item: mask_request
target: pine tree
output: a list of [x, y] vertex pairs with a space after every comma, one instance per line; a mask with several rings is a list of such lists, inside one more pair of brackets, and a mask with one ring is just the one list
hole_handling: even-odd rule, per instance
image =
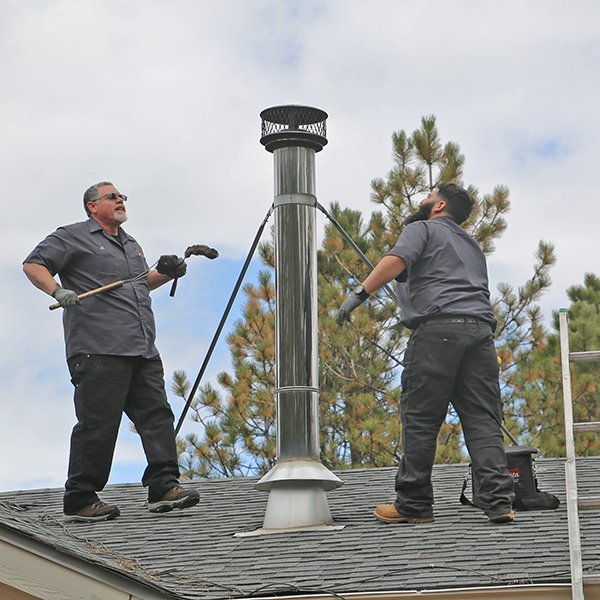
[[[273, 264], [272, 245], [262, 243], [259, 248], [260, 259], [270, 269], [259, 272], [257, 285], [247, 285], [242, 289], [246, 297], [242, 318], [236, 321], [227, 339], [232, 359], [233, 375], [223, 372], [218, 375], [218, 384], [227, 393], [226, 401], [211, 384], [204, 385], [192, 406], [192, 419], [203, 426], [203, 438], [193, 433], [177, 441], [183, 475], [187, 477], [229, 476], [267, 473], [275, 463], [276, 453], [274, 385], [274, 357], [275, 289], [270, 277]], [[186, 399], [190, 387], [184, 372], [175, 372], [172, 392]]]
[[[340, 328], [334, 318], [348, 292], [368, 275], [368, 269], [331, 224], [326, 226], [322, 247], [318, 254], [321, 460], [331, 469], [395, 465], [402, 451], [399, 413], [401, 357], [410, 332], [401, 324], [394, 295], [382, 290], [354, 312], [352, 322]], [[266, 472], [275, 461], [274, 402], [274, 333], [273, 246], [266, 242], [260, 246], [261, 259], [268, 270], [260, 272], [258, 286], [245, 286], [246, 304], [228, 339], [234, 374], [220, 373], [218, 382], [225, 392], [224, 398], [209, 384], [202, 387], [193, 407], [193, 418], [204, 426], [203, 439], [191, 434], [179, 441], [182, 464], [187, 476], [228, 475]], [[374, 265], [395, 245], [408, 215], [417, 210], [421, 200], [441, 181], [462, 184], [464, 158], [457, 143], [441, 143], [434, 116], [422, 118], [421, 127], [409, 135], [403, 130], [392, 135], [394, 166], [386, 178], [373, 179], [371, 199], [379, 207], [366, 222], [360, 212], [341, 208], [337, 202], [330, 205], [330, 212]], [[511, 349], [511, 356], [506, 350], [504, 372], [513, 376], [521, 352], [540, 343], [539, 311], [533, 304], [549, 284], [548, 270], [553, 261], [552, 247], [546, 245], [538, 258], [533, 278], [515, 294], [507, 285], [495, 306], [501, 323], [499, 347]], [[481, 195], [474, 186], [467, 187], [477, 204], [464, 228], [473, 235], [487, 255], [494, 251], [494, 242], [506, 228], [505, 215], [510, 208], [508, 188], [499, 185], [489, 194]], [[464, 460], [461, 431], [455, 414], [451, 410], [439, 436], [437, 462], [453, 462]], [[174, 383], [174, 392], [185, 397], [185, 380]], [[513, 390], [515, 383], [505, 383], [506, 390]]]
[[[566, 455], [564, 429], [563, 396], [558, 313], [554, 312], [554, 332], [528, 354], [515, 370], [513, 401], [511, 407], [511, 418], [517, 429], [522, 431], [522, 442], [537, 448], [546, 456], [557, 457]], [[566, 290], [572, 305], [568, 309], [569, 321], [569, 343], [571, 352], [600, 350], [600, 279], [592, 274], [586, 274], [583, 286], [575, 285]], [[600, 363], [572, 363], [571, 374], [574, 422], [600, 421]], [[596, 434], [578, 434], [575, 438], [576, 452], [580, 455], [600, 455], [600, 441]]]
[[[397, 378], [399, 363], [397, 356], [405, 342], [406, 331], [398, 319], [395, 301], [384, 295], [374, 296], [366, 304], [355, 311], [352, 322], [340, 328], [335, 319], [345, 291], [355, 283], [365, 278], [368, 271], [356, 253], [344, 243], [337, 229], [330, 225], [326, 227], [323, 248], [318, 255], [319, 285], [319, 330], [321, 459], [328, 468], [345, 468], [361, 466], [382, 466], [395, 464], [400, 451], [399, 401], [400, 397]], [[331, 207], [331, 213], [371, 262], [377, 262], [382, 255], [374, 242], [373, 221], [365, 226], [359, 211], [343, 210], [335, 203]]]

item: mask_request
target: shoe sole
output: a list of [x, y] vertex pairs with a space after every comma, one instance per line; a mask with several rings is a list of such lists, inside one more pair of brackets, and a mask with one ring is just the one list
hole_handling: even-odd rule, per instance
[[494, 517], [489, 518], [488, 521], [495, 524], [501, 524], [505, 523], [514, 522], [514, 516], [512, 513], [508, 513], [510, 514], [501, 515]]
[[194, 506], [199, 502], [199, 496], [189, 496], [174, 502], [163, 501], [163, 502], [149, 503], [148, 511], [154, 513], [162, 513], [169, 512], [174, 509], [182, 509]]
[[105, 515], [94, 517], [84, 517], [77, 515], [65, 515], [63, 522], [68, 524], [81, 523], [93, 523], [112, 520], [120, 516], [120, 511], [112, 511], [114, 512]]
[[396, 518], [390, 518], [381, 516], [374, 512], [375, 518], [383, 522], [388, 523], [405, 523], [416, 524], [433, 522], [435, 517], [414, 518], [404, 517], [400, 519]]

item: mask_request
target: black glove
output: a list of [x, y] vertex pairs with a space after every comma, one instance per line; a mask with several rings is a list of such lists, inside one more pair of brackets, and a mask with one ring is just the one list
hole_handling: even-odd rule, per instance
[[63, 308], [71, 307], [77, 304], [80, 304], [81, 302], [77, 295], [74, 291], [60, 287], [57, 287], [52, 294], [52, 295], [58, 302]]
[[370, 294], [365, 291], [361, 284], [355, 288], [355, 289], [344, 302], [341, 307], [336, 318], [336, 321], [341, 327], [345, 321], [350, 321], [350, 316], [351, 312], [363, 303], [368, 298]]
[[171, 278], [174, 279], [182, 277], [187, 273], [187, 265], [183, 258], [179, 258], [175, 255], [162, 255], [159, 260], [156, 269], [160, 273], [166, 275]]

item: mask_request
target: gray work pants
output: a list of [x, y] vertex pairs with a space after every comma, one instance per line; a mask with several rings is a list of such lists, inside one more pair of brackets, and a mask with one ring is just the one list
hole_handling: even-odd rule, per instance
[[433, 515], [432, 505], [434, 500], [431, 475], [436, 452], [437, 437], [451, 402], [459, 416], [475, 476], [480, 485], [478, 492], [485, 513], [490, 517], [510, 512], [514, 498], [512, 478], [508, 471], [501, 428], [502, 408], [498, 378], [499, 368], [491, 324], [472, 318], [441, 318], [424, 322], [412, 334], [405, 353], [402, 380], [401, 409], [403, 455], [396, 478], [396, 508], [403, 515], [413, 517], [428, 517]]
[[87, 355], [82, 354], [69, 358], [68, 363], [75, 391], [74, 398], [76, 414], [78, 421], [72, 432], [68, 476], [63, 504], [65, 511], [75, 512], [98, 500], [97, 492], [103, 489], [109, 478], [117, 436], [123, 412], [130, 418], [141, 438], [148, 465], [142, 479], [143, 485], [149, 487], [149, 500], [154, 501], [160, 498], [178, 483], [179, 471], [173, 425], [174, 417], [166, 396], [162, 361], [159, 356], [149, 359], [133, 356]]

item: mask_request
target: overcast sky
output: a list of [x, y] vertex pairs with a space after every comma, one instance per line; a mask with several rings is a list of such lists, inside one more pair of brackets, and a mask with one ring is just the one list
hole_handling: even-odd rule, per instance
[[[545, 315], [568, 304], [565, 288], [582, 283], [585, 272], [598, 273], [598, 227], [600, 211], [595, 192], [600, 128], [600, 4], [597, 0], [488, 2], [469, 0], [3, 0], [0, 6], [0, 149], [3, 215], [10, 218], [0, 239], [2, 293], [0, 398], [2, 403], [0, 491], [64, 485], [70, 432], [75, 421], [59, 311], [47, 311], [52, 299], [34, 288], [21, 272], [21, 262], [35, 245], [58, 226], [85, 219], [81, 195], [90, 184], [108, 179], [129, 197], [127, 230], [141, 242], [150, 263], [163, 254], [182, 254], [190, 244], [207, 244], [220, 250], [218, 261], [193, 257], [173, 299], [167, 285], [154, 293], [158, 340], [168, 380], [175, 369], [184, 369], [194, 379], [256, 232], [273, 197], [272, 157], [260, 144], [260, 111], [281, 104], [307, 104], [326, 110], [329, 143], [317, 157], [317, 197], [323, 206], [335, 201], [368, 215], [374, 208], [369, 199], [371, 179], [386, 176], [391, 166], [391, 134], [418, 128], [422, 116], [434, 114], [444, 142], [456, 141], [466, 157], [465, 181], [487, 194], [498, 184], [509, 186], [512, 205], [507, 230], [489, 261], [492, 293], [502, 281], [519, 287], [532, 275], [533, 256], [540, 238], [555, 244], [558, 261], [552, 272], [553, 286], [541, 304]], [[139, 482], [145, 465], [139, 440], [123, 426], [110, 482]], [[224, 338], [207, 372], [205, 382], [230, 365]], [[176, 397], [172, 403], [177, 418], [183, 405]], [[247, 281], [253, 281], [259, 265], [254, 265]], [[239, 315], [239, 302], [226, 330]], [[182, 433], [195, 430], [188, 419]]]

